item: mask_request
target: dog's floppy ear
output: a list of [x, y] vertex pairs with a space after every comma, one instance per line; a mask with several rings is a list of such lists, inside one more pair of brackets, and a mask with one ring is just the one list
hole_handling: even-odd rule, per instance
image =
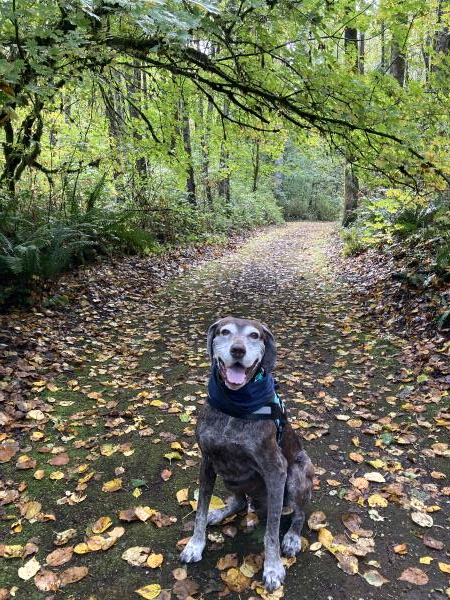
[[276, 346], [276, 342], [274, 337], [272, 333], [269, 328], [265, 325], [263, 325], [263, 330], [265, 338], [264, 340], [265, 346], [265, 350], [264, 355], [261, 362], [261, 366], [266, 373], [272, 372], [275, 366], [277, 353]]
[[207, 349], [211, 362], [213, 359], [213, 340], [216, 334], [217, 329], [219, 322], [220, 324], [221, 319], [219, 319], [219, 320], [212, 324], [209, 329], [208, 331], [207, 338]]

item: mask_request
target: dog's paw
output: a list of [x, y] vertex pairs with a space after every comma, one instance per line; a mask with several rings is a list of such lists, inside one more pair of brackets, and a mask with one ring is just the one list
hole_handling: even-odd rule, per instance
[[215, 509], [210, 511], [209, 510], [207, 517], [207, 525], [214, 525], [218, 524], [224, 519], [224, 515], [222, 509]]
[[191, 539], [183, 550], [180, 555], [180, 560], [185, 563], [197, 562], [201, 560], [203, 551], [205, 546], [205, 542], [201, 542], [195, 541]]
[[270, 593], [274, 592], [277, 589], [283, 584], [285, 577], [286, 573], [285, 569], [281, 562], [266, 564], [264, 566], [263, 579], [263, 583], [266, 590]]
[[294, 533], [288, 531], [284, 537], [282, 543], [282, 552], [284, 556], [290, 557], [294, 557], [300, 552], [301, 548], [301, 538], [298, 534]]

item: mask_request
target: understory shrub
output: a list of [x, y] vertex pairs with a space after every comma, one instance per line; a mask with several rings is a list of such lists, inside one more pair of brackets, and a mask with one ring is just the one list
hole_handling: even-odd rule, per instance
[[357, 219], [351, 227], [341, 230], [345, 255], [357, 254], [370, 247], [383, 247], [402, 243], [405, 248], [415, 249], [418, 262], [422, 262], [423, 274], [425, 280], [428, 272], [434, 272], [444, 277], [450, 276], [450, 209], [446, 200], [437, 195], [432, 198], [423, 198], [401, 190], [389, 189], [378, 192], [377, 196], [363, 199], [357, 213]]

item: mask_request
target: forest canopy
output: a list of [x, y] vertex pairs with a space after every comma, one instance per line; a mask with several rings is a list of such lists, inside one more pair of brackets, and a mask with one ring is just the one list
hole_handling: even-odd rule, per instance
[[37, 251], [54, 247], [53, 258], [43, 270], [46, 276], [65, 268], [74, 258], [111, 245], [130, 251], [151, 251], [162, 244], [295, 218], [337, 219], [344, 201], [344, 225], [358, 218], [357, 206], [364, 198], [385, 200], [386, 189], [402, 205], [418, 204], [420, 209], [436, 202], [446, 205], [450, 173], [448, 138], [449, 13], [447, 0], [425, 1], [338, 2], [255, 0], [206, 2], [202, 0], [62, 1], [0, 0], [0, 128], [3, 153], [0, 159], [0, 199], [2, 210], [2, 266], [14, 274], [34, 273], [40, 260]]

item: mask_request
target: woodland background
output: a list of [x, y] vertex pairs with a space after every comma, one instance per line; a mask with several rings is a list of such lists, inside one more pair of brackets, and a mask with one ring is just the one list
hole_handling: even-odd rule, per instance
[[[29, 302], [31, 289], [62, 272], [103, 255], [131, 253], [147, 255], [181, 244], [219, 241], [245, 229], [290, 220], [342, 220], [345, 252], [351, 256], [371, 247], [387, 249], [410, 259], [398, 276], [426, 288], [448, 281], [450, 260], [449, 159], [449, 4], [447, 0], [367, 1], [210, 0], [137, 0], [65, 1], [0, 0], [0, 112], [0, 305]], [[448, 295], [443, 294], [438, 315], [440, 328], [449, 320]]]

